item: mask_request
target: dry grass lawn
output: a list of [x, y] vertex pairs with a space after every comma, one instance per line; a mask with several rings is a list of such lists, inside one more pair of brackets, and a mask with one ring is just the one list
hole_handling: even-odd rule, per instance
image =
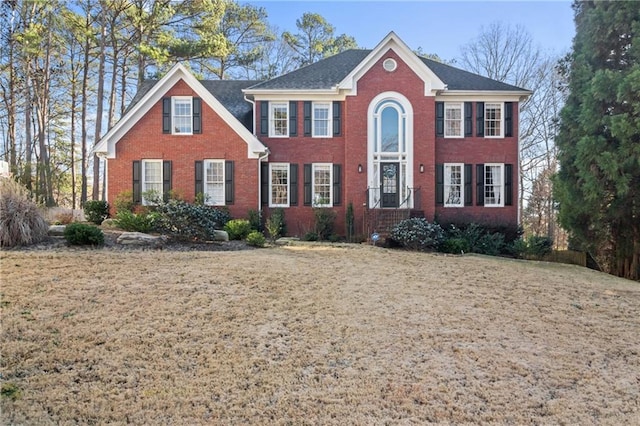
[[460, 257], [387, 250], [368, 246], [297, 245], [270, 249], [228, 252], [115, 251], [109, 250], [1, 251], [1, 419], [3, 424], [356, 424], [488, 423], [509, 424], [640, 424], [640, 284], [577, 267], [476, 256]]

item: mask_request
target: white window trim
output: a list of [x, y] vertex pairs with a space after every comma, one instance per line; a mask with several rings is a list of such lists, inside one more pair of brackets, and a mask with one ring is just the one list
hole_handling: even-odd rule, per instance
[[145, 165], [148, 163], [158, 163], [160, 166], [160, 189], [158, 195], [161, 200], [163, 196], [163, 185], [164, 181], [163, 172], [163, 160], [159, 159], [146, 159], [141, 161], [141, 197], [142, 205], [155, 205], [144, 198], [144, 194], [150, 189], [147, 189], [146, 169]]
[[[225, 171], [225, 159], [207, 159], [203, 161], [203, 188], [205, 196], [205, 205], [216, 206], [222, 206], [226, 205], [225, 196], [225, 184], [226, 180]], [[212, 163], [222, 164], [222, 186], [223, 194], [222, 201], [218, 203], [213, 202], [213, 201], [208, 199], [207, 186], [208, 183], [207, 178], [207, 165]]]
[[[334, 179], [333, 174], [333, 163], [312, 163], [312, 203], [313, 207], [333, 207], [333, 183]], [[329, 182], [329, 197], [328, 202], [320, 204], [321, 203], [316, 203], [316, 177], [315, 173], [318, 166], [325, 167], [329, 167], [329, 173], [330, 177]]]
[[[312, 105], [311, 117], [312, 119], [312, 137], [317, 138], [327, 138], [332, 137], [333, 133], [332, 125], [333, 123], [332, 102], [313, 102]], [[315, 132], [315, 111], [316, 107], [321, 105], [327, 107], [328, 112], [328, 116], [327, 135], [317, 135]]]
[[[187, 135], [193, 135], [193, 97], [189, 96], [173, 96], [171, 99], [171, 126], [172, 134], [180, 136]], [[190, 109], [191, 113], [190, 118], [190, 126], [191, 132], [176, 132], [174, 122], [176, 107], [176, 101], [184, 101], [187, 100], [190, 102]]]
[[[504, 114], [504, 102], [484, 102], [484, 137], [486, 138], [495, 139], [504, 138], [504, 130], [505, 125]], [[487, 135], [487, 124], [486, 126], [487, 118], [487, 105], [500, 105], [500, 135]]]
[[[289, 137], [289, 119], [290, 115], [289, 106], [289, 102], [269, 102], [269, 137], [276, 138], [285, 138]], [[277, 135], [275, 132], [275, 122], [274, 113], [276, 107], [280, 108], [284, 106], [286, 109], [286, 116], [285, 123], [286, 127], [285, 131], [285, 135]]]
[[[268, 195], [269, 199], [269, 207], [290, 207], [290, 190], [291, 178], [290, 174], [291, 170], [289, 163], [269, 163], [269, 191]], [[286, 170], [287, 174], [287, 200], [286, 204], [275, 204], [272, 202], [273, 186], [272, 173], [274, 166], [280, 167]]]
[[[464, 104], [457, 102], [444, 102], [444, 138], [460, 138], [464, 137]], [[460, 110], [460, 118], [459, 120], [460, 124], [459, 128], [461, 132], [457, 135], [447, 135], [447, 107], [457, 106]], [[453, 121], [452, 119], [448, 121]]]
[[[445, 198], [444, 201], [444, 207], [450, 207], [457, 208], [464, 207], [464, 199], [465, 194], [464, 193], [465, 180], [464, 171], [465, 173], [464, 163], [445, 163], [443, 169], [444, 167], [444, 178], [445, 182], [443, 182], [443, 194]], [[447, 168], [453, 166], [459, 166], [461, 171], [460, 176], [461, 181], [460, 182], [460, 200], [459, 204], [452, 204], [446, 202], [446, 190], [447, 186], [446, 184]]]
[[[483, 172], [484, 174], [484, 183], [483, 187], [484, 195], [484, 206], [489, 208], [498, 207], [504, 207], [505, 191], [505, 170], [504, 163], [485, 163]], [[492, 167], [494, 166], [500, 166], [500, 172], [499, 174], [500, 178], [500, 203], [487, 204], [486, 197], [486, 189], [487, 185], [486, 180], [486, 173], [487, 167]]]

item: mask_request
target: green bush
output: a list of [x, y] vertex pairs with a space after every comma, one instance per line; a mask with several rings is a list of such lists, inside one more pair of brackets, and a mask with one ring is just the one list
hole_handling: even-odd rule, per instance
[[310, 231], [306, 233], [305, 233], [303, 237], [302, 238], [303, 241], [318, 241], [318, 236], [316, 232], [314, 231]]
[[527, 243], [524, 239], [520, 238], [511, 243], [510, 248], [510, 252], [514, 257], [519, 258], [524, 258], [527, 253]]
[[250, 223], [251, 227], [252, 230], [261, 231], [263, 230], [262, 219], [262, 213], [261, 211], [253, 210], [249, 210], [248, 213], [248, 219]]
[[76, 222], [70, 224], [65, 227], [64, 236], [67, 242], [71, 245], [104, 245], [104, 235], [101, 229], [95, 226]]
[[246, 238], [251, 231], [251, 225], [249, 221], [245, 219], [233, 219], [225, 224], [224, 229], [228, 234], [230, 240], [242, 240]]
[[317, 235], [319, 240], [322, 241], [328, 240], [333, 233], [334, 223], [336, 218], [336, 214], [333, 210], [326, 208], [314, 208], [315, 224], [315, 232]]
[[106, 201], [94, 200], [90, 200], [85, 202], [84, 207], [85, 218], [90, 222], [99, 225], [107, 218], [109, 217], [109, 206]]
[[205, 241], [214, 239], [214, 230], [223, 228], [231, 218], [227, 209], [222, 209], [201, 205], [191, 204], [181, 200], [170, 200], [167, 202], [162, 202], [154, 206], [154, 210], [157, 215], [154, 224], [157, 231], [174, 237], [178, 239], [189, 240], [200, 240]]
[[546, 236], [538, 236], [532, 235], [527, 238], [527, 254], [536, 258], [541, 259], [545, 256], [551, 253], [553, 246], [553, 241], [550, 237]]
[[116, 217], [114, 221], [117, 227], [126, 231], [148, 233], [154, 230], [154, 222], [157, 217], [157, 215], [153, 213], [133, 213], [128, 210], [121, 210], [116, 213]]
[[20, 245], [27, 245], [37, 243], [47, 238], [49, 226], [35, 203], [31, 201], [27, 189], [12, 179], [8, 178], [0, 178], [0, 246], [5, 247], [12, 247]]
[[254, 230], [249, 233], [246, 238], [246, 241], [248, 245], [256, 247], [264, 247], [265, 243], [265, 239], [264, 235], [260, 232]]
[[276, 208], [271, 211], [271, 214], [266, 223], [266, 229], [269, 234], [270, 239], [273, 241], [277, 240], [280, 236], [286, 235], [286, 229], [285, 216], [284, 209], [280, 208]]
[[390, 238], [402, 246], [414, 250], [419, 250], [424, 251], [437, 249], [444, 240], [444, 230], [436, 223], [430, 223], [424, 218], [409, 218], [398, 223], [392, 230], [390, 234]]
[[493, 256], [497, 256], [505, 251], [504, 235], [499, 233], [487, 233], [480, 238], [476, 252], [479, 253]]
[[444, 241], [440, 247], [440, 251], [447, 253], [458, 254], [462, 254], [470, 252], [469, 245], [466, 239], [457, 237], [459, 238], [449, 238]]

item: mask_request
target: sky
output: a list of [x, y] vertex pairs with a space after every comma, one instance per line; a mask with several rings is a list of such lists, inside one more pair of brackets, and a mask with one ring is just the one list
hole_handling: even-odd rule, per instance
[[250, 1], [246, 3], [266, 8], [270, 24], [275, 25], [282, 31], [296, 32], [295, 21], [306, 12], [318, 13], [336, 28], [336, 34], [345, 34], [353, 36], [361, 48], [374, 48], [390, 31], [394, 31], [412, 50], [421, 47], [424, 53], [436, 54], [445, 60], [450, 61], [460, 56], [460, 48], [478, 36], [484, 28], [497, 21], [525, 27], [531, 35], [535, 44], [545, 53], [562, 55], [570, 50], [575, 30], [573, 20], [572, 2], [568, 0], [526, 1], [371, 1], [269, 1]]

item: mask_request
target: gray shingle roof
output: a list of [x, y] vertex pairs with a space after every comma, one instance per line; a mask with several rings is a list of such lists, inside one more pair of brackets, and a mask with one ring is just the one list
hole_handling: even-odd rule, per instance
[[[252, 130], [253, 117], [252, 112], [252, 105], [248, 102], [244, 100], [244, 95], [241, 90], [260, 82], [253, 80], [200, 80], [200, 82], [224, 107], [248, 129]], [[126, 113], [144, 97], [144, 96], [159, 80], [147, 80], [142, 83], [132, 101], [128, 107]]]
[[[250, 87], [250, 89], [281, 90], [330, 89], [340, 83], [372, 50], [353, 49], [343, 52], [302, 68], [267, 81], [262, 82]], [[520, 91], [524, 89], [497, 81], [425, 58], [420, 58], [434, 73], [440, 79], [446, 84], [449, 90], [459, 90]]]

